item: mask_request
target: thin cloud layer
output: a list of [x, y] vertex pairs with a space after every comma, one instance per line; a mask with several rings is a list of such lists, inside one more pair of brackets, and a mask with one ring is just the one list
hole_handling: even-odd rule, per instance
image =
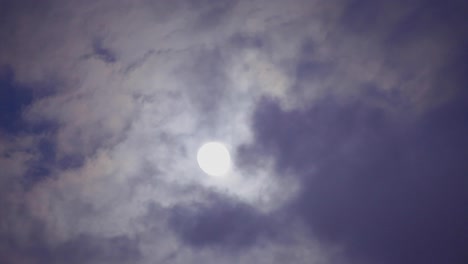
[[[460, 1], [321, 1], [193, 1], [189, 0], [89, 1], [6, 1], [0, 1], [0, 216], [0, 258], [8, 263], [417, 263], [440, 262], [461, 263], [467, 258], [462, 239], [468, 235], [461, 219], [466, 219], [466, 178], [467, 135], [466, 54], [465, 4]], [[202, 143], [212, 140], [223, 141], [232, 153], [234, 168], [227, 177], [215, 178], [205, 175], [196, 165], [196, 151]]]

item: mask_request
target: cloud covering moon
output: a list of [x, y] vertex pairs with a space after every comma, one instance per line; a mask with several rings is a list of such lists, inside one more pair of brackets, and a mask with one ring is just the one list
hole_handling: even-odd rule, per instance
[[[344, 263], [462, 263], [467, 256], [463, 248], [467, 230], [462, 219], [466, 219], [468, 135], [467, 113], [466, 4], [461, 1], [425, 1], [315, 0], [311, 1], [221, 0], [58, 1], [0, 0], [0, 245], [0, 258], [8, 263]], [[207, 177], [197, 164], [197, 152], [202, 143], [214, 140], [227, 144], [233, 162], [228, 177]]]

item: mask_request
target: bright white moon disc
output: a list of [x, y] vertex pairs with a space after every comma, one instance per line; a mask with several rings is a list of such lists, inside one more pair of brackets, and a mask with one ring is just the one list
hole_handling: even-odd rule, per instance
[[231, 166], [231, 160], [230, 155], [226, 147], [222, 143], [216, 142], [210, 142], [206, 143], [199, 148], [197, 155], [197, 160], [200, 167], [204, 172], [212, 176], [221, 176], [227, 173]]

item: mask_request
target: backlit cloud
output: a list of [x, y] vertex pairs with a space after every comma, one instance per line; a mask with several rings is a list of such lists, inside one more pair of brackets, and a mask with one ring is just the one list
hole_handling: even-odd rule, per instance
[[[466, 219], [466, 167], [463, 157], [468, 156], [466, 112], [466, 54], [465, 5], [460, 2], [343, 0], [285, 1], [244, 0], [232, 1], [181, 0], [95, 1], [1, 1], [0, 28], [0, 258], [9, 263], [411, 263], [445, 262], [461, 263], [464, 253], [461, 239], [466, 232], [461, 219]], [[209, 177], [197, 166], [196, 153], [201, 144], [211, 140], [224, 142], [231, 153], [234, 166], [227, 177]]]

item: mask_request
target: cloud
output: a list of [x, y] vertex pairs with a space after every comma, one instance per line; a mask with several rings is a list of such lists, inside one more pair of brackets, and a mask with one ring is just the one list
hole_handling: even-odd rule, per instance
[[211, 200], [214, 201], [210, 204], [191, 204], [184, 206], [178, 206], [173, 209], [172, 218], [170, 222], [174, 229], [184, 241], [195, 247], [215, 246], [239, 248], [249, 247], [264, 233], [268, 233], [268, 227], [269, 223], [253, 208], [247, 205], [221, 197], [214, 196]]
[[[161, 1], [155, 0], [123, 1], [24, 1], [2, 1], [0, 13], [0, 108], [0, 215], [0, 257], [14, 263], [60, 263], [66, 261], [97, 263], [351, 263], [361, 260], [371, 263], [415, 263], [429, 260], [428, 248], [438, 248], [432, 259], [441, 260], [450, 255], [454, 264], [463, 256], [457, 234], [465, 232], [458, 219], [466, 218], [462, 202], [466, 199], [463, 158], [466, 154], [465, 88], [464, 5], [459, 0], [442, 4], [431, 1], [305, 1]], [[228, 178], [209, 178], [198, 168], [195, 157], [198, 146], [211, 139], [225, 142], [231, 152], [235, 166]]]
[[282, 111], [278, 103], [266, 100], [258, 106], [255, 117], [256, 144], [245, 148], [257, 156], [272, 155], [276, 161], [277, 169], [283, 177], [300, 177], [302, 184], [301, 193], [288, 211], [292, 215], [301, 217], [311, 233], [325, 240], [344, 245], [350, 255], [371, 263], [423, 263], [429, 261], [443, 261], [447, 258], [456, 263], [462, 263], [466, 256], [460, 239], [466, 232], [461, 220], [467, 217], [467, 211], [462, 209], [465, 200], [464, 187], [468, 183], [464, 175], [467, 169], [462, 157], [466, 156], [468, 142], [465, 137], [468, 127], [464, 117], [466, 113], [466, 97], [460, 94], [461, 98], [430, 111], [416, 121], [390, 115], [378, 108], [355, 102], [342, 104], [332, 100], [325, 100], [304, 111]]

